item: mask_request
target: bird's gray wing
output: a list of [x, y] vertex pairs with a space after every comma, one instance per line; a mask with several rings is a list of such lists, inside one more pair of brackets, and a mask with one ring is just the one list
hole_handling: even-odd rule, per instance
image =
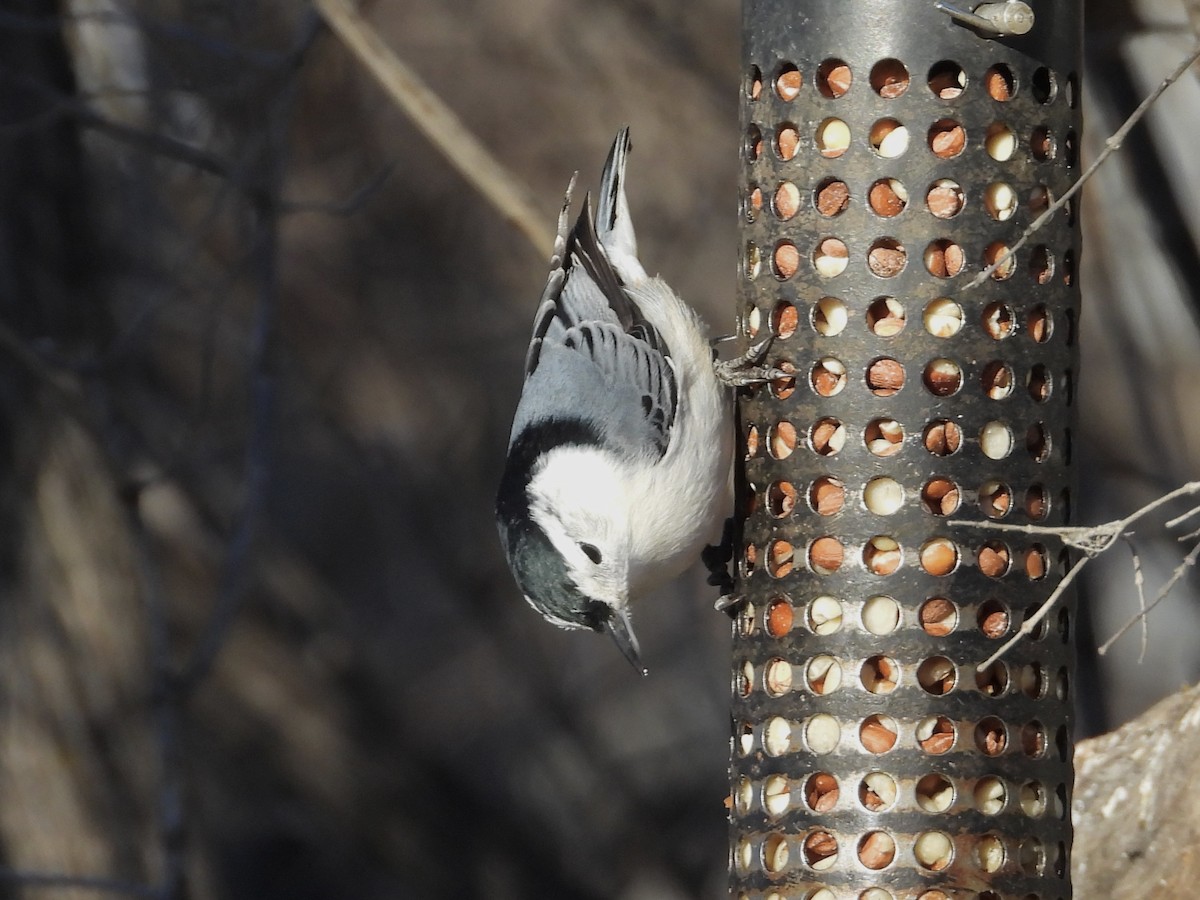
[[583, 417], [611, 435], [621, 451], [665, 453], [678, 405], [678, 385], [667, 342], [643, 315], [611, 263], [598, 238], [589, 196], [569, 236], [565, 227], [574, 177], [562, 206], [551, 269], [534, 321], [533, 332], [526, 358], [526, 382], [513, 426], [513, 438], [534, 419], [548, 417], [577, 419]]
[[575, 177], [570, 181], [560, 213], [551, 269], [535, 318], [525, 366], [526, 381], [513, 426], [513, 439], [527, 426], [538, 420], [586, 420], [623, 452], [664, 454], [678, 407], [678, 385], [667, 342], [642, 313], [596, 232], [599, 225], [617, 253], [637, 253], [622, 184], [628, 146], [628, 129], [621, 130], [606, 162], [597, 221], [588, 195], [573, 228], [567, 233], [567, 217]]
[[588, 321], [564, 330], [560, 339], [542, 341], [538, 367], [528, 376], [513, 422], [512, 441], [526, 428], [555, 423], [579, 422], [596, 435], [601, 445], [625, 458], [660, 459], [669, 444], [677, 399], [675, 373], [668, 358], [644, 341], [624, 331], [616, 322]]
[[624, 450], [651, 448], [658, 458], [666, 452], [677, 405], [676, 377], [670, 359], [649, 343], [609, 323], [587, 322], [569, 330], [564, 339], [564, 346], [586, 356], [592, 364], [603, 387], [619, 400], [621, 405], [610, 414], [608, 429]]
[[559, 268], [552, 272], [535, 319], [534, 332], [527, 358], [526, 381], [513, 425], [513, 439], [528, 425], [539, 420], [587, 420], [618, 452], [659, 457], [666, 451], [678, 404], [677, 380], [666, 341], [642, 314], [611, 266], [596, 236], [589, 205], [587, 201], [559, 259]]

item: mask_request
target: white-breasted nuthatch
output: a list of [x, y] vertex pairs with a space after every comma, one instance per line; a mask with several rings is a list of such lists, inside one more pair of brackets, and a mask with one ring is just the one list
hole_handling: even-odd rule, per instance
[[703, 323], [662, 279], [648, 276], [640, 263], [624, 185], [629, 139], [627, 127], [618, 134], [604, 166], [594, 220], [589, 194], [572, 231], [566, 233], [573, 177], [560, 214], [550, 274], [537, 312], [525, 363], [525, 381], [511, 430], [506, 465], [497, 496], [496, 516], [507, 559], [526, 600], [549, 621], [561, 627], [608, 631], [625, 657], [645, 675], [629, 615], [629, 602], [684, 571], [731, 513], [732, 399], [725, 385], [764, 380], [748, 374], [746, 364], [762, 356], [762, 345], [737, 362], [715, 363]]

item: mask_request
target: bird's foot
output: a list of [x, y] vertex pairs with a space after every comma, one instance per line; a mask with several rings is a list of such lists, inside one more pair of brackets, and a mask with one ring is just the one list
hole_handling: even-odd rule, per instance
[[753, 345], [742, 355], [731, 360], [714, 362], [714, 371], [719, 381], [730, 387], [742, 387], [765, 383], [780, 379], [794, 377], [794, 373], [775, 367], [761, 365], [775, 337], [771, 336]]
[[716, 611], [727, 613], [731, 618], [735, 617], [746, 600], [744, 595], [732, 592], [721, 595], [714, 605]]
[[726, 518], [724, 525], [720, 544], [706, 546], [701, 553], [702, 560], [709, 573], [707, 583], [721, 590], [721, 595], [715, 604], [715, 610], [727, 612], [731, 617], [736, 614], [745, 598], [735, 592], [734, 579], [731, 570], [731, 564], [734, 554], [734, 519]]

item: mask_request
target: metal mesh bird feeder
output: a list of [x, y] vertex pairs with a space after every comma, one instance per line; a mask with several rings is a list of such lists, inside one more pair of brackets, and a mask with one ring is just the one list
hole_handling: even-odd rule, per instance
[[1072, 562], [1058, 538], [977, 527], [980, 523], [1067, 524], [1071, 503], [1071, 413], [1076, 374], [1078, 226], [1070, 205], [1008, 256], [1029, 224], [1078, 176], [1080, 2], [985, 4], [959, 10], [938, 2], [743, 0], [740, 329], [751, 340], [774, 334], [770, 362], [796, 373], [740, 401], [742, 533], [735, 557], [744, 603], [734, 624], [730, 893], [740, 900], [1058, 899], [1070, 897], [1073, 609], [1068, 597], [1033, 635], [986, 669], [979, 666], [1041, 606]]

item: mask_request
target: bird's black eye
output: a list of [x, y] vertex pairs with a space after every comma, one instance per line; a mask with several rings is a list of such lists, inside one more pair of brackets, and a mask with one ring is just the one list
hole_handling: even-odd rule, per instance
[[579, 545], [580, 548], [591, 561], [594, 564], [599, 565], [603, 559], [600, 551], [596, 546], [582, 541]]

